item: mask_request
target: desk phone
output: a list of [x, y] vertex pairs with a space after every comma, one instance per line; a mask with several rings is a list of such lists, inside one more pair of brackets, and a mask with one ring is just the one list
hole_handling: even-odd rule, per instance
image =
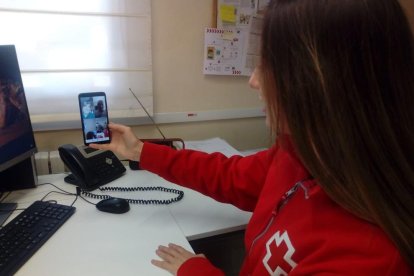
[[[87, 191], [93, 190], [118, 178], [124, 174], [126, 170], [124, 166], [112, 151], [97, 150], [86, 146], [82, 146], [78, 147], [71, 144], [66, 144], [58, 147], [59, 154], [62, 160], [71, 172], [75, 180], [73, 184], [74, 184]], [[71, 180], [66, 182], [72, 182]]]

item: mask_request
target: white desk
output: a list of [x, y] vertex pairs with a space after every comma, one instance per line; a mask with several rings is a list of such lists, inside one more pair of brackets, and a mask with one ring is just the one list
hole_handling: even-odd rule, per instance
[[[171, 242], [181, 245], [187, 249], [192, 250], [188, 240], [215, 235], [241, 229], [246, 225], [250, 217], [250, 213], [241, 211], [230, 205], [219, 203], [196, 192], [176, 186], [147, 171], [128, 171], [125, 175], [107, 185], [127, 187], [132, 186], [162, 186], [184, 190], [185, 194], [182, 201], [167, 206], [153, 205], [131, 205], [131, 210], [124, 214], [111, 214], [98, 211], [95, 207], [79, 198], [74, 205], [77, 209], [75, 213], [39, 250], [15, 275], [152, 275], [170, 275], [164, 271], [153, 266], [149, 260], [156, 258], [155, 250], [161, 244], [165, 245]], [[56, 189], [50, 185], [43, 185], [33, 189], [12, 192], [5, 202], [19, 202], [18, 208], [28, 207], [33, 201], [42, 199], [48, 192]], [[173, 194], [157, 192], [105, 192], [113, 196], [138, 199], [153, 198], [172, 198]], [[63, 181], [64, 174], [40, 176], [39, 183], [50, 182], [67, 191], [75, 193], [75, 187]], [[75, 197], [52, 193], [45, 200], [56, 200], [60, 203], [70, 205]], [[92, 203], [100, 201], [88, 198]], [[10, 219], [16, 216], [16, 211]]]

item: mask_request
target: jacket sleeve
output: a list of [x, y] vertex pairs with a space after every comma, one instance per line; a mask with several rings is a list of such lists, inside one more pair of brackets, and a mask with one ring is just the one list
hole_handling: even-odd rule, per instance
[[222, 271], [217, 268], [213, 266], [209, 260], [203, 257], [194, 257], [189, 259], [180, 266], [177, 272], [177, 276], [191, 276], [195, 275], [202, 276], [223, 276], [225, 275]]
[[191, 189], [193, 189], [220, 202], [229, 203], [245, 211], [253, 211], [267, 174], [267, 171], [271, 161], [272, 152], [276, 150], [276, 146], [270, 150], [264, 151], [258, 153], [247, 157], [237, 156], [233, 156], [229, 158], [220, 153], [215, 153], [209, 154], [202, 152], [191, 150], [175, 150], [170, 147], [148, 143], [145, 143], [141, 154], [140, 163], [141, 168], [145, 169], [159, 175], [169, 181]]

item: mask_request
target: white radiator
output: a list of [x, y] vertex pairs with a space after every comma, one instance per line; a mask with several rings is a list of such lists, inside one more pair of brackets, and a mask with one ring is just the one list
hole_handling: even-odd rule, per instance
[[57, 151], [51, 151], [49, 154], [50, 172], [52, 174], [62, 173], [66, 171], [68, 171], [65, 166], [59, 155], [59, 152]]
[[52, 151], [48, 152], [39, 152], [35, 154], [35, 158], [36, 164], [37, 175], [54, 174], [62, 173], [68, 171], [65, 166], [59, 155], [58, 151]]
[[36, 170], [37, 174], [37, 175], [41, 175], [50, 174], [49, 163], [49, 152], [37, 152], [35, 155]]

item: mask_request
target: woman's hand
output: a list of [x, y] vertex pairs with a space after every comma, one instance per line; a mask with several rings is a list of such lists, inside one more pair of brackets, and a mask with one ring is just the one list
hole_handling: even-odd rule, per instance
[[108, 144], [90, 144], [89, 146], [96, 149], [109, 150], [127, 159], [135, 161], [139, 161], [143, 145], [143, 142], [138, 139], [132, 131], [130, 127], [118, 124], [113, 123], [109, 123], [108, 126], [111, 132], [111, 142]]
[[151, 262], [152, 264], [169, 272], [174, 275], [176, 275], [179, 268], [183, 263], [189, 259], [197, 256], [200, 257], [206, 257], [202, 254], [197, 255], [187, 250], [182, 247], [175, 244], [169, 243], [168, 247], [164, 246], [159, 246], [155, 253], [163, 260], [152, 260]]

